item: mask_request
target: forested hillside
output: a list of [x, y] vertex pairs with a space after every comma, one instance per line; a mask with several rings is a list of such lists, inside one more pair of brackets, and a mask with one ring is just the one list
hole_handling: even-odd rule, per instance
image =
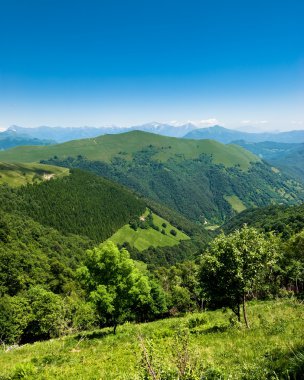
[[56, 293], [66, 293], [76, 289], [75, 278], [75, 270], [83, 260], [85, 250], [93, 246], [93, 242], [86, 238], [70, 234], [63, 234], [52, 228], [43, 226], [24, 215], [21, 216], [15, 213], [8, 213], [1, 211], [0, 218], [0, 298], [5, 294], [13, 296], [20, 292], [28, 289], [32, 286], [41, 285], [45, 288]]
[[257, 143], [250, 143], [243, 141], [235, 141], [234, 143], [241, 146], [264, 159], [268, 162], [277, 167], [283, 170], [283, 171], [299, 181], [304, 182], [304, 143], [279, 143], [268, 141]]
[[55, 228], [64, 234], [72, 233], [88, 237], [98, 243], [109, 237], [118, 229], [135, 217], [139, 217], [145, 210], [145, 203], [128, 190], [119, 185], [97, 176], [78, 170], [72, 170], [70, 175], [62, 178], [49, 180], [39, 184], [30, 185], [13, 189], [6, 187], [0, 188], [1, 205], [2, 209], [9, 212], [13, 210], [23, 215], [29, 216], [40, 223]]
[[203, 223], [217, 223], [227, 219], [242, 209], [254, 206], [263, 206], [273, 203], [295, 203], [304, 198], [303, 186], [291, 180], [279, 171], [275, 171], [265, 163], [256, 163], [251, 165], [247, 171], [237, 166], [229, 167], [222, 165], [215, 165], [212, 161], [212, 156], [202, 155], [198, 158], [178, 160], [173, 158], [162, 164], [153, 160], [154, 147], [148, 147], [135, 154], [132, 161], [116, 158], [110, 163], [98, 161], [91, 161], [82, 157], [62, 159], [55, 158], [42, 162], [65, 167], [84, 169], [116, 181], [134, 190], [145, 197], [148, 197], [166, 205], [182, 214], [189, 219]]
[[274, 205], [266, 207], [246, 210], [241, 213], [236, 217], [233, 218], [221, 227], [226, 233], [230, 233], [237, 229], [241, 228], [245, 224], [252, 226], [266, 232], [273, 231], [282, 235], [283, 238], [288, 238], [294, 234], [304, 230], [304, 204], [296, 206], [290, 206]]

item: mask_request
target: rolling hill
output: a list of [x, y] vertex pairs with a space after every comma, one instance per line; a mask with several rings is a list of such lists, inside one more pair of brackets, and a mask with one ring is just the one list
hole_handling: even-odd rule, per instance
[[154, 161], [165, 162], [173, 158], [178, 161], [182, 161], [186, 159], [197, 159], [203, 154], [212, 156], [212, 161], [216, 164], [222, 164], [228, 167], [232, 167], [238, 165], [243, 169], [248, 169], [251, 162], [260, 162], [259, 158], [243, 149], [233, 146], [226, 146], [214, 141], [188, 141], [183, 139], [171, 138], [145, 132], [135, 131], [113, 135], [106, 135], [95, 138], [71, 141], [61, 144], [49, 146], [17, 147], [4, 152], [0, 152], [0, 160], [8, 162], [35, 162], [57, 156], [63, 159], [80, 155], [84, 156], [88, 159], [102, 161], [109, 163], [115, 158], [121, 158], [124, 160], [131, 161], [135, 153], [149, 147]]
[[143, 197], [152, 199], [178, 211], [189, 219], [203, 223], [216, 223], [221, 222], [243, 209], [255, 206], [263, 206], [274, 203], [296, 203], [304, 199], [304, 191], [303, 186], [292, 180], [279, 171], [263, 162], [255, 155], [236, 145], [224, 145], [216, 141], [206, 140], [199, 141], [166, 137], [137, 131], [123, 134], [101, 136], [97, 138], [73, 141], [58, 145], [43, 147], [19, 147], [0, 153], [0, 159], [11, 162], [17, 161], [24, 162], [40, 161], [49, 164], [72, 168], [81, 168], [116, 181], [134, 190]]

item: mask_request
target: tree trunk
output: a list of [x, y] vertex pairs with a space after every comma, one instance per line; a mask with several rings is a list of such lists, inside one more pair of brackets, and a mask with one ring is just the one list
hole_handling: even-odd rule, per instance
[[114, 335], [116, 335], [116, 331], [117, 325], [115, 322], [113, 330]]
[[247, 318], [246, 305], [245, 292], [243, 295], [243, 311], [244, 319], [246, 326], [249, 329], [250, 328], [249, 323]]

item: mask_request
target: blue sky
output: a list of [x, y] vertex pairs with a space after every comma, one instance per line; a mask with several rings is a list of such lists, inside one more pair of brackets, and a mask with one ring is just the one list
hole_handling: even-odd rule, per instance
[[189, 1], [129, 0], [0, 0], [0, 127], [7, 127], [12, 124], [27, 126], [50, 125], [74, 126], [114, 124], [124, 126], [154, 121], [183, 123], [189, 120], [199, 122], [202, 126], [218, 123], [233, 128], [241, 128], [249, 130], [304, 129], [304, 0], [229, 0]]

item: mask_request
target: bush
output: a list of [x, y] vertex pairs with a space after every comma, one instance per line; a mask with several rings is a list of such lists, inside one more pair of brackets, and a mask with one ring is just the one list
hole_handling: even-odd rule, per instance
[[32, 318], [31, 308], [27, 299], [23, 297], [19, 296], [10, 296], [6, 295], [0, 299], [0, 340], [6, 344], [10, 344], [19, 343], [24, 332], [29, 322]]
[[64, 307], [62, 298], [58, 295], [46, 290], [39, 286], [37, 286], [30, 289], [27, 293], [27, 298], [32, 310], [32, 317], [27, 327], [26, 334], [27, 338], [46, 339], [59, 336], [63, 329], [65, 324], [64, 316]]

